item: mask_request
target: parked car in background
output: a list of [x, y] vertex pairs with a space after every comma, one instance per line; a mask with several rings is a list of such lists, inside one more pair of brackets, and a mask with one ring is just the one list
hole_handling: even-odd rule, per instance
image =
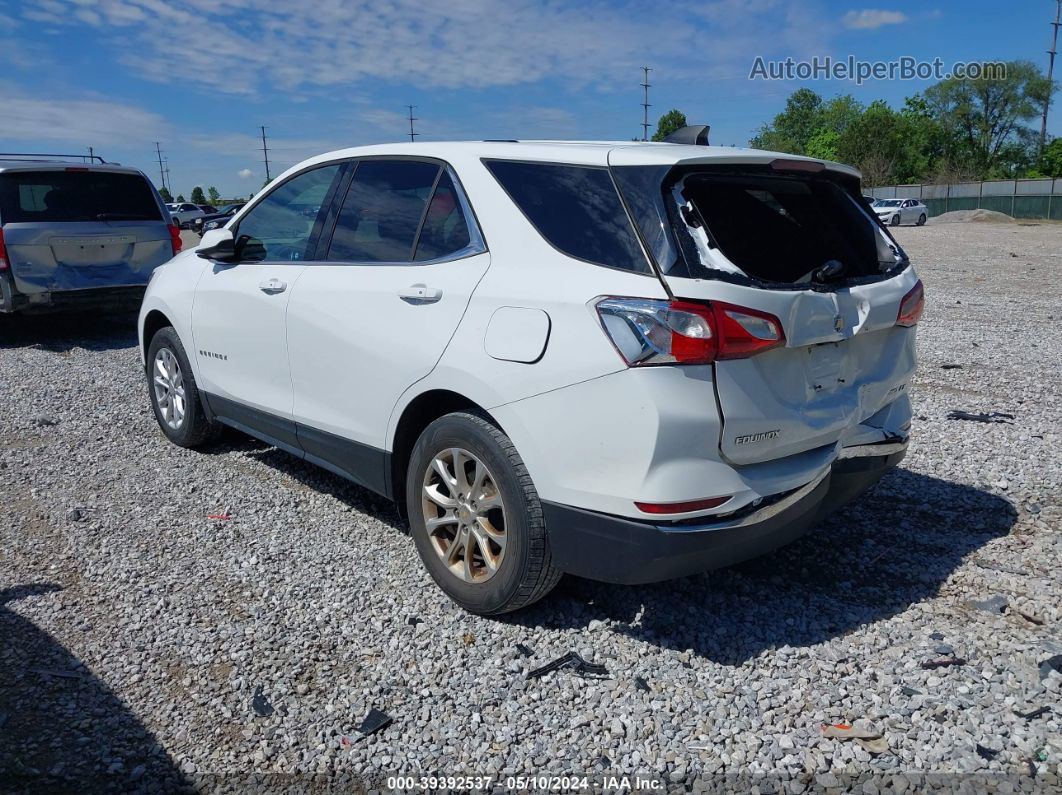
[[563, 572], [618, 583], [648, 583], [737, 562], [797, 539], [827, 513], [866, 490], [905, 456], [912, 414], [907, 388], [915, 369], [915, 328], [923, 307], [923, 286], [900, 246], [860, 200], [859, 172], [847, 166], [768, 152], [686, 144], [469, 142], [398, 144], [340, 150], [300, 163], [273, 181], [229, 222], [159, 270], [140, 309], [139, 333], [151, 408], [163, 433], [177, 446], [201, 446], [225, 423], [399, 502], [421, 559], [440, 589], [469, 612], [495, 614], [521, 608], [548, 593]]
[[192, 220], [192, 230], [200, 233], [223, 226], [241, 209], [245, 206], [246, 203], [235, 203], [223, 207], [213, 212]]
[[928, 207], [918, 199], [878, 199], [874, 205], [874, 210], [880, 220], [887, 225], [894, 226], [913, 223], [919, 226], [924, 225], [928, 218]]
[[169, 210], [171, 216], [179, 228], [186, 228], [191, 221], [206, 214], [199, 206], [186, 202], [184, 203], [171, 203], [166, 205]]
[[150, 180], [138, 170], [105, 163], [86, 163], [5, 156], [0, 161], [0, 313], [108, 306], [126, 310], [137, 307], [154, 269], [181, 250], [180, 236]]

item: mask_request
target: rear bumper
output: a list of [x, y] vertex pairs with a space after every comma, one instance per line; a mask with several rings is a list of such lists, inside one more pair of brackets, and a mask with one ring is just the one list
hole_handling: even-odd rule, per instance
[[0, 313], [36, 314], [54, 312], [96, 310], [103, 309], [113, 311], [134, 311], [140, 307], [147, 285], [67, 290], [37, 293], [29, 295], [18, 292], [8, 274], [0, 274]]
[[642, 584], [670, 579], [731, 565], [776, 549], [806, 534], [819, 520], [871, 487], [887, 471], [898, 464], [906, 452], [906, 441], [847, 448], [845, 454], [815, 480], [753, 512], [705, 524], [653, 524], [551, 503], [543, 503], [554, 565], [568, 573], [601, 581], [623, 584]]

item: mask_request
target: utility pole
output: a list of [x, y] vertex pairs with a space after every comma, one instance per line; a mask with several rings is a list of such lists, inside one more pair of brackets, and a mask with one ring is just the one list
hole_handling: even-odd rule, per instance
[[266, 139], [265, 126], [261, 126], [262, 148], [264, 160], [266, 177], [266, 183], [270, 182], [271, 178], [269, 166], [268, 153], [269, 150], [267, 146]]
[[165, 165], [164, 172], [164, 176], [163, 183], [167, 190], [171, 190], [170, 171], [168, 164], [168, 158], [162, 158]]
[[159, 142], [155, 141], [160, 171], [160, 178], [164, 187], [166, 187], [166, 183], [165, 172], [163, 166], [160, 146]]
[[[1053, 78], [1053, 71], [1055, 59], [1057, 52], [1057, 45], [1059, 28], [1062, 23], [1062, 0], [1056, 0], [1056, 17], [1053, 23], [1052, 46], [1048, 51], [1049, 57], [1049, 66], [1047, 76], [1050, 85]], [[1042, 122], [1039, 145], [1039, 152], [1042, 157], [1046, 141], [1047, 126], [1049, 109], [1051, 102], [1051, 94], [1049, 93], [1043, 109]]]
[[643, 141], [647, 141], [649, 126], [648, 109], [650, 105], [648, 102], [648, 90], [651, 84], [648, 81], [650, 68], [646, 66], [642, 67], [644, 76], [642, 85], [644, 92], [643, 105]]
[[413, 111], [416, 106], [414, 105], [407, 105], [409, 112], [408, 121], [409, 119], [409, 134], [411, 142], [415, 142], [415, 138], [419, 133], [414, 132], [414, 121], [419, 120], [418, 118], [413, 116]]
[[89, 154], [89, 161], [92, 162], [94, 161], [94, 149], [92, 146], [88, 146]]

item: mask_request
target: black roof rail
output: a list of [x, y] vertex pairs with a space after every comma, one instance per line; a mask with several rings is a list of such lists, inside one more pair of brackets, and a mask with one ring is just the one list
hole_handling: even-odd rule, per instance
[[31, 162], [49, 162], [59, 159], [77, 159], [84, 163], [98, 162], [100, 164], [108, 164], [101, 156], [96, 155], [74, 154], [38, 153], [16, 153], [0, 152], [0, 160], [12, 161], [17, 160]]

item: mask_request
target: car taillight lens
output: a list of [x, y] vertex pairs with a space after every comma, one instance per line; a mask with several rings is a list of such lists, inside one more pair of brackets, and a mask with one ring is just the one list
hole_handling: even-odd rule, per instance
[[702, 303], [680, 300], [663, 300], [609, 297], [599, 301], [596, 306], [604, 329], [625, 362], [631, 366], [675, 364], [707, 364], [719, 360], [745, 358], [785, 344], [785, 337], [780, 321], [770, 314], [722, 302]]
[[896, 324], [905, 327], [912, 327], [918, 323], [924, 308], [924, 289], [920, 279], [914, 287], [905, 295], [900, 304]]
[[636, 507], [643, 512], [658, 515], [683, 513], [709, 509], [717, 507], [732, 499], [730, 495], [726, 496], [676, 503], [653, 503], [635, 502]]
[[174, 256], [182, 250], [183, 244], [179, 227], [171, 223], [168, 227], [171, 239], [172, 252]]
[[2, 229], [0, 229], [0, 271], [6, 271], [9, 267]]

